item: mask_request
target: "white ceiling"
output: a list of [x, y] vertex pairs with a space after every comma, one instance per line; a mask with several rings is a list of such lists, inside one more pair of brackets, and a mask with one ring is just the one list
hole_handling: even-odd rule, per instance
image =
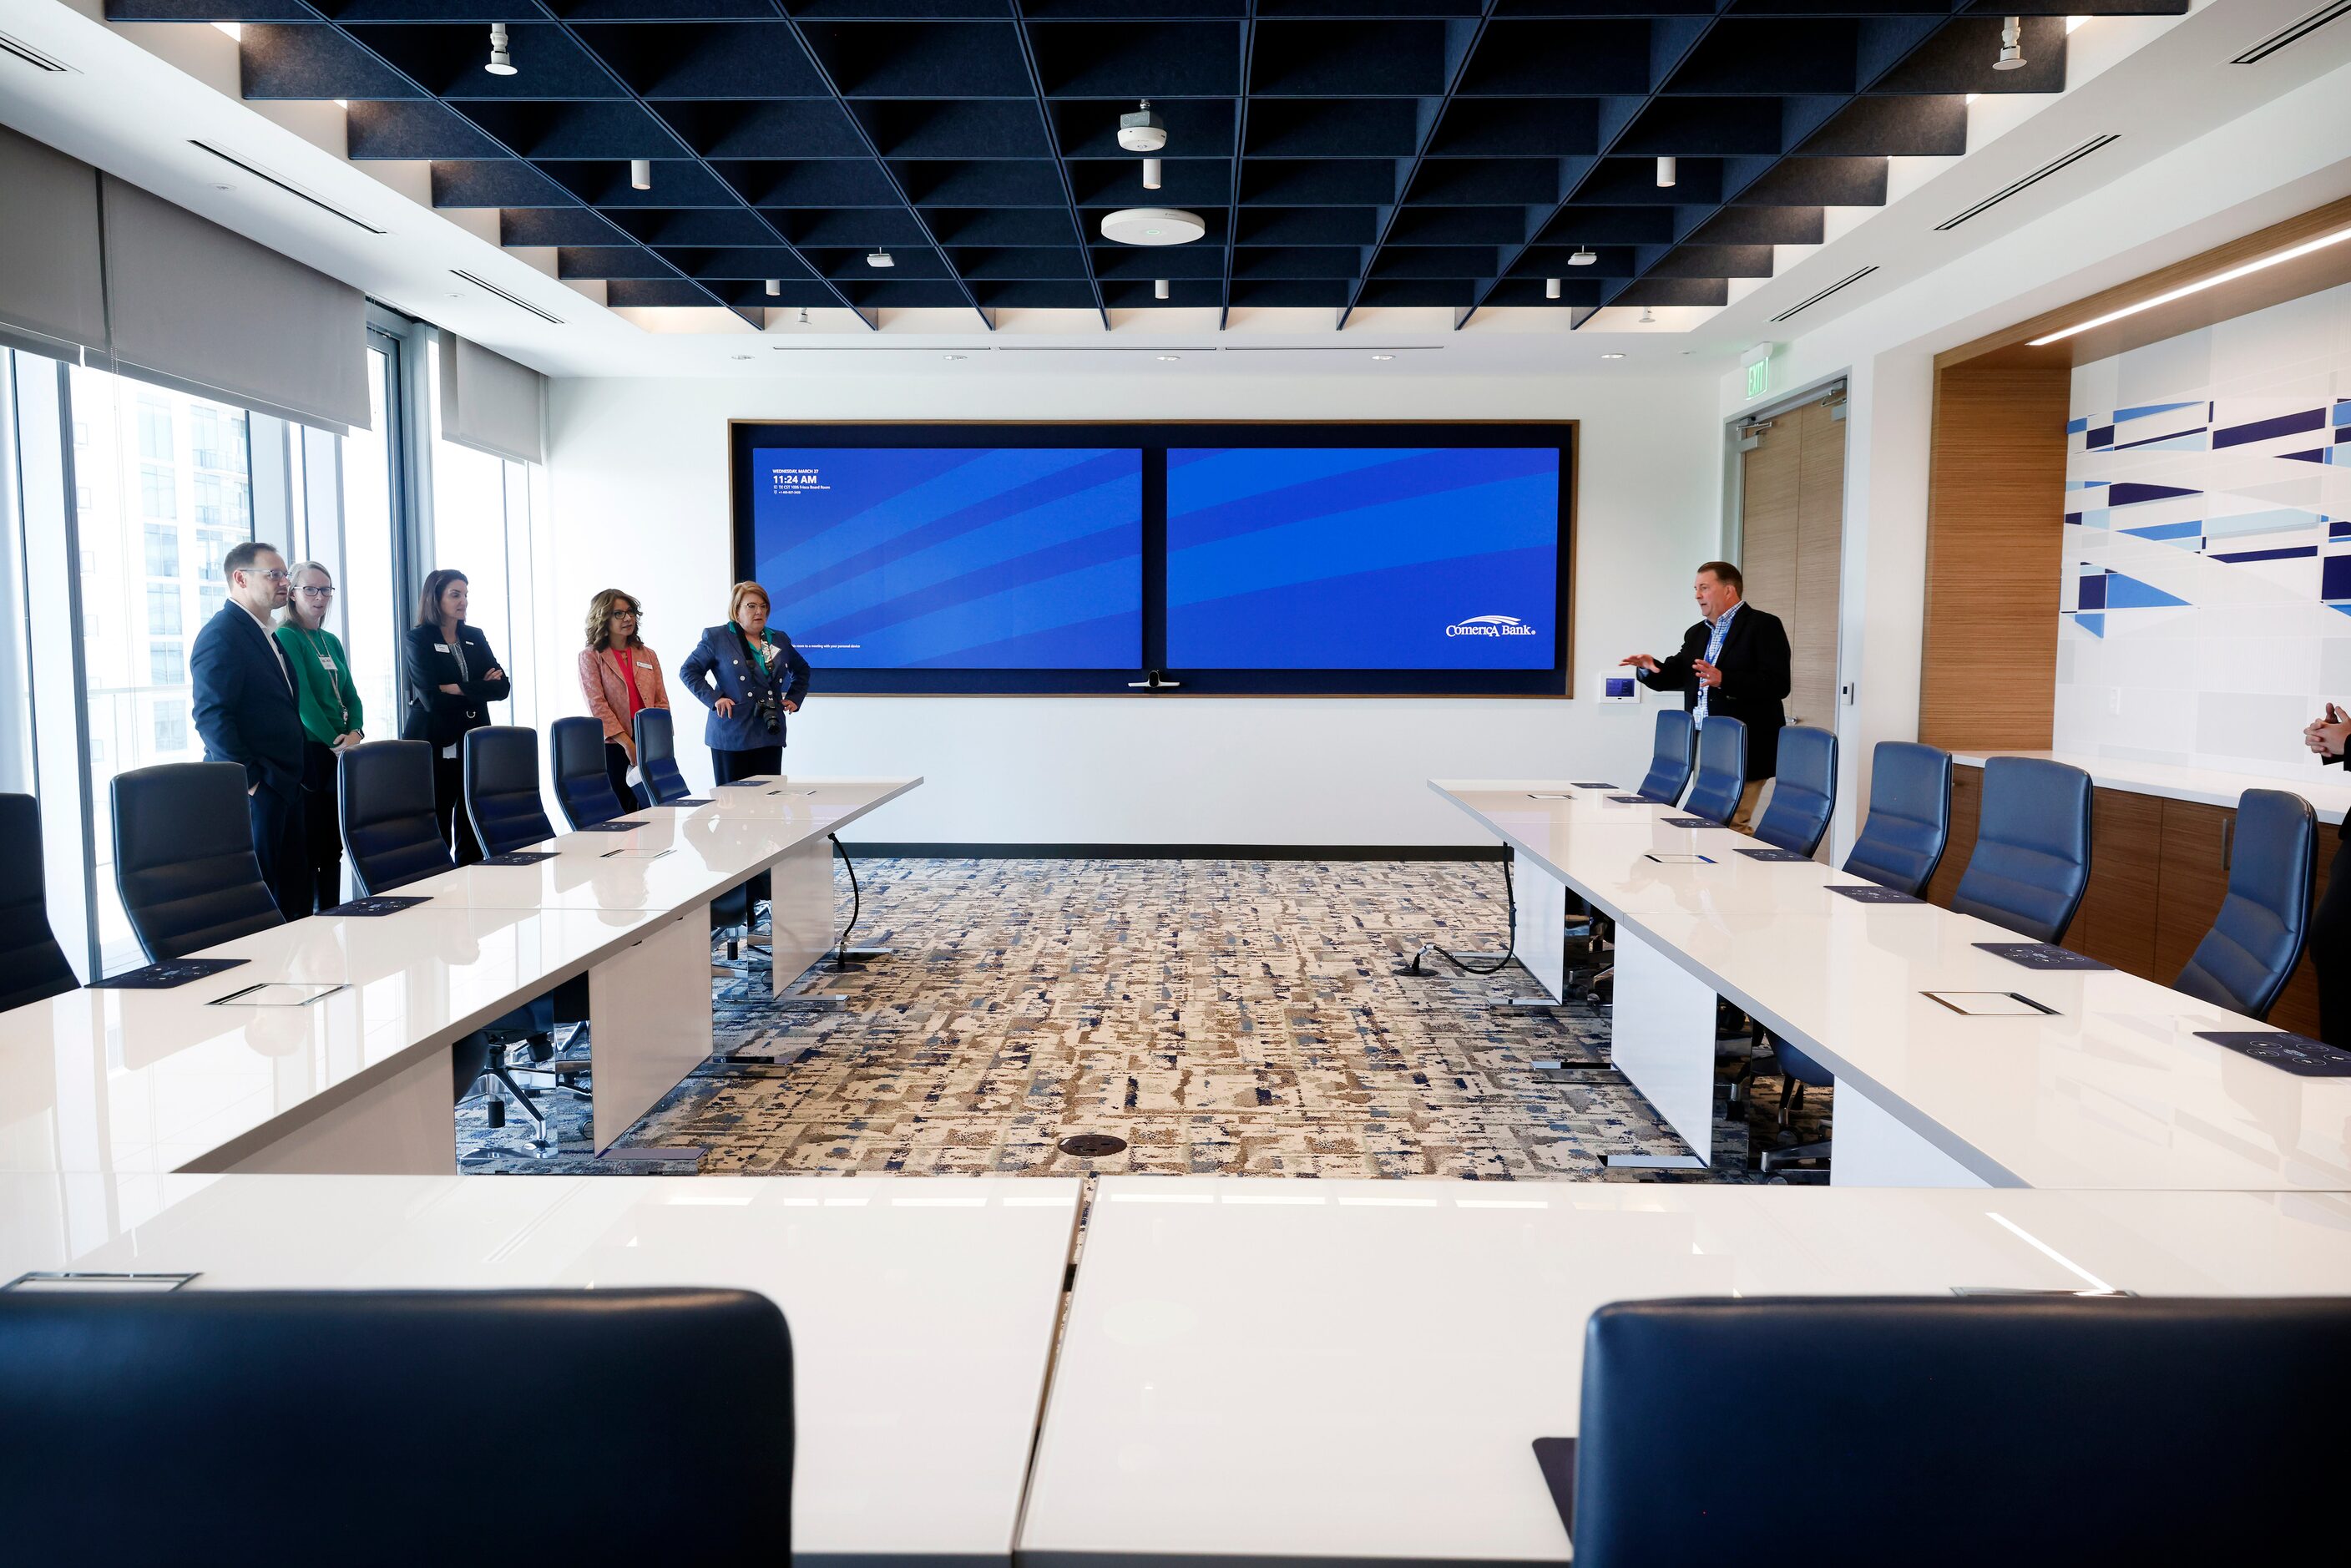
[[[241, 102], [235, 43], [219, 29], [199, 25], [110, 26], [97, 18], [100, 0], [0, 0], [0, 29], [72, 66], [70, 73], [48, 75], [0, 54], [0, 120], [423, 318], [558, 376], [983, 375], [1067, 370], [1165, 376], [1286, 374], [1360, 365], [1366, 375], [1722, 372], [1757, 340], [1784, 340], [1966, 256], [1984, 244], [2351, 59], [2351, 20], [2327, 26], [2255, 67], [2231, 66], [2230, 58], [2307, 10], [2309, 0], [2203, 0], [2188, 17], [2090, 19], [2072, 35], [2065, 94], [1979, 100], [1965, 158], [1896, 160], [1884, 209], [1832, 209], [1826, 245], [1780, 247], [1775, 277], [1734, 287], [1734, 302], [1721, 309], [1659, 308], [1646, 326], [1635, 309], [1611, 308], [1572, 333], [1566, 310], [1486, 309], [1456, 332], [1448, 310], [1359, 309], [1341, 332], [1327, 311], [1238, 311], [1220, 333], [1213, 311], [1114, 313], [1108, 333], [1092, 311], [1005, 311], [992, 334], [968, 311], [884, 312], [877, 333], [842, 311], [781, 312], [764, 334], [720, 310], [613, 312], [551, 276], [553, 254], [503, 251], [495, 243], [496, 214], [437, 214], [424, 203], [424, 165], [346, 162], [340, 110], [330, 104]], [[1935, 225], [2095, 136], [2116, 142], [1949, 234]], [[221, 163], [189, 144], [208, 140], [389, 232], [375, 235]], [[549, 325], [455, 277], [463, 267], [563, 319]], [[1866, 266], [1878, 270], [1783, 324], [1771, 318]]]

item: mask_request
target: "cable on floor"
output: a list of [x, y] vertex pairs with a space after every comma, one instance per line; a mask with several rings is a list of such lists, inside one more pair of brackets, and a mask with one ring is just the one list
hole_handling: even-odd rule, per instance
[[1477, 967], [1433, 942], [1423, 946], [1405, 972], [1420, 976], [1428, 972], [1423, 967], [1423, 959], [1432, 952], [1442, 957], [1465, 975], [1482, 977], [1497, 974], [1512, 961], [1516, 923], [1514, 882], [1510, 858], [1506, 855], [1500, 862], [1504, 874], [1509, 920], [1499, 959], [1488, 967]]
[[859, 922], [862, 912], [862, 895], [852, 858], [836, 835], [828, 833], [828, 838], [847, 870], [852, 889], [852, 911], [847, 925], [843, 928], [836, 946], [835, 966], [836, 969], [846, 968], [849, 938]]

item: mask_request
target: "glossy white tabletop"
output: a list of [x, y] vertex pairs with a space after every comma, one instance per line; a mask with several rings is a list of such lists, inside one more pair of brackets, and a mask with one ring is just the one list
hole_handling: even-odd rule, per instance
[[[186, 1289], [716, 1286], [758, 1290], [783, 1307], [793, 1343], [797, 1437], [791, 1534], [795, 1553], [1007, 1562], [1051, 1349], [1081, 1184], [1074, 1179], [1021, 1178], [216, 1176], [141, 1178], [0, 1176], [0, 1281], [29, 1270], [202, 1271]], [[591, 1383], [566, 1396], [596, 1419], [616, 1422], [613, 1441], [693, 1441], [693, 1434], [629, 1434], [627, 1411], [595, 1408]], [[724, 1485], [726, 1455], [712, 1454], [714, 1478]], [[578, 1369], [541, 1368], [559, 1380]]]
[[650, 808], [622, 819], [634, 825], [628, 832], [567, 832], [530, 849], [557, 858], [520, 867], [467, 866], [405, 885], [399, 892], [481, 908], [632, 909], [664, 913], [705, 903], [792, 850], [838, 830], [921, 784], [915, 779], [768, 781], [768, 788], [717, 789], [702, 806]]
[[[1843, 900], [1821, 920], [1753, 915], [1645, 915], [1625, 918], [1674, 958], [1771, 1028], [1799, 1042], [1831, 1071], [1989, 1182], [2040, 1187], [2351, 1188], [2351, 1079], [2300, 1077], [2194, 1036], [2199, 1031], [2251, 1031], [2265, 1027], [2122, 971], [2038, 971], [1977, 948], [1976, 942], [2015, 942], [2014, 933], [1930, 904], [1866, 905]], [[2054, 1011], [2053, 1016], [1968, 1017], [1923, 992], [2020, 994]]]
[[[2075, 1291], [2104, 1284], [2152, 1295], [2351, 1293], [2351, 1197], [2335, 1195], [1987, 1193], [1640, 1186], [1109, 1177], [1100, 1181], [1038, 1454], [1020, 1548], [1039, 1568], [1077, 1553], [1439, 1563], [1561, 1562], [1569, 1546], [1529, 1448], [1534, 1437], [1576, 1434], [1583, 1333], [1590, 1312], [1612, 1300], [1740, 1293], [1942, 1294], [1956, 1285]], [[1697, 1433], [1692, 1454], [1722, 1458], [1719, 1435]]]
[[1955, 764], [1980, 768], [1991, 756], [2011, 756], [2053, 759], [2087, 771], [2097, 787], [2235, 809], [2243, 791], [2257, 789], [2277, 789], [2299, 795], [2311, 803], [2323, 822], [2340, 822], [2351, 810], [2351, 779], [2339, 768], [2312, 763], [2283, 777], [2061, 751], [1993, 750], [1953, 753]]
[[[165, 990], [87, 989], [0, 1013], [0, 1171], [171, 1171], [298, 1106], [336, 1100], [383, 1082], [419, 1050], [434, 1049], [492, 1020], [630, 943], [650, 917], [641, 911], [473, 911], [436, 903], [379, 917], [312, 917], [220, 945], [204, 956], [246, 959], [235, 968]], [[290, 1008], [222, 1001], [246, 988], [273, 981], [340, 986], [319, 1000]]]

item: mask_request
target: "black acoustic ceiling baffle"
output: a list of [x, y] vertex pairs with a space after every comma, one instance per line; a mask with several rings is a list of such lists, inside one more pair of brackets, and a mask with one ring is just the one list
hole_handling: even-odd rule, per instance
[[[561, 277], [606, 280], [611, 305], [728, 307], [756, 322], [767, 308], [1035, 308], [1381, 307], [1549, 306], [1584, 318], [1600, 306], [1724, 305], [1731, 278], [1768, 276], [1771, 245], [1820, 241], [1825, 206], [1882, 204], [1888, 157], [1963, 152], [1966, 94], [2058, 91], [2064, 80], [2065, 14], [2181, 15], [2188, 0], [1673, 0], [1641, 7], [1593, 0], [108, 0], [113, 22], [238, 22], [247, 99], [348, 99], [352, 159], [430, 160], [435, 206], [497, 209], [504, 244], [555, 247]], [[1124, 206], [1179, 207], [1207, 221], [1203, 240], [1174, 249], [1134, 250], [1101, 238], [1100, 216]], [[1140, 158], [1117, 145], [1118, 119], [1146, 97], [1168, 131], [1161, 187], [1144, 190]], [[2022, 15], [2023, 68], [1994, 71], [2003, 16]], [[491, 23], [506, 23], [514, 75], [489, 73]], [[635, 159], [652, 160], [652, 189], [632, 186]], [[1656, 183], [1659, 156], [1677, 161], [1672, 186]]]

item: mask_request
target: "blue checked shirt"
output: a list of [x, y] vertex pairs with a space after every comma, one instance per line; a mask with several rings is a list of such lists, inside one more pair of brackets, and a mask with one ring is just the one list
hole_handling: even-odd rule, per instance
[[[1713, 622], [1704, 662], [1718, 665], [1729, 626], [1741, 604], [1733, 604]], [[1700, 682], [1692, 717], [1693, 727], [1702, 728], [1708, 711], [1708, 698], [1712, 688]]]

